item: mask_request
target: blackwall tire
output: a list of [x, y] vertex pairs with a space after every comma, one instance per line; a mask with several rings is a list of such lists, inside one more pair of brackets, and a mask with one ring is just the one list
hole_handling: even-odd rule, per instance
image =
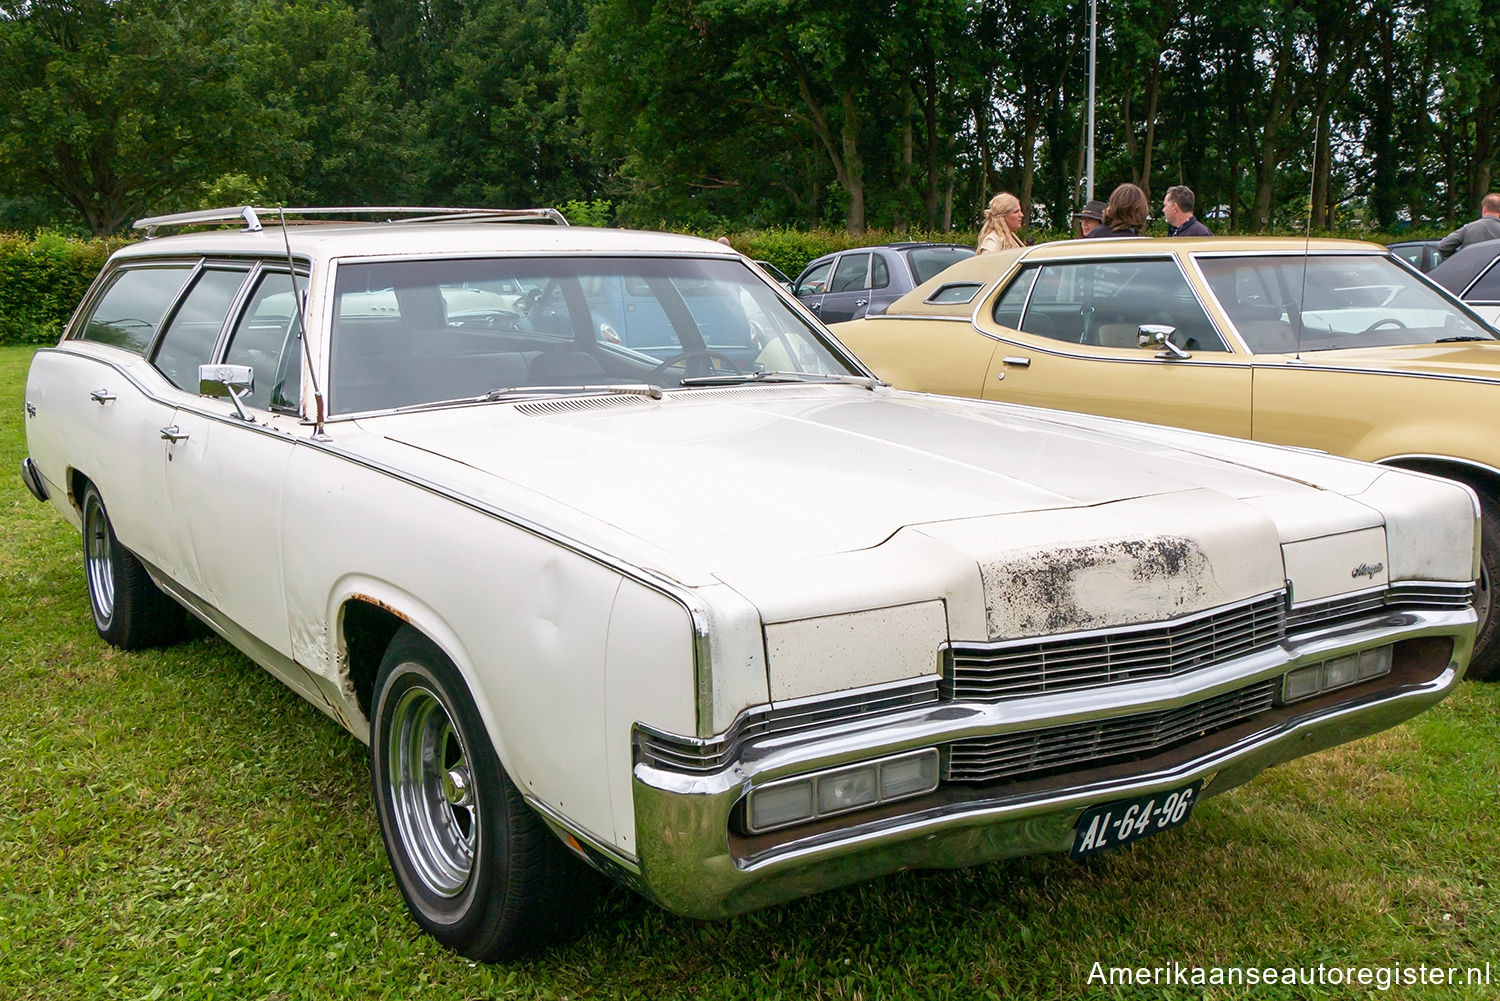
[[117, 648], [129, 650], [168, 645], [181, 637], [184, 621], [184, 609], [159, 589], [135, 555], [119, 543], [99, 491], [90, 483], [85, 489], [82, 502], [82, 528], [85, 578], [94, 623], [99, 636]]
[[599, 877], [566, 850], [528, 805], [501, 766], [463, 678], [451, 662], [430, 640], [408, 626], [395, 635], [381, 663], [375, 686], [371, 741], [372, 791], [381, 832], [400, 891], [417, 923], [441, 943], [468, 958], [489, 962], [510, 959], [561, 942], [575, 933], [593, 910]]
[[1477, 585], [1476, 606], [1480, 619], [1475, 648], [1467, 676], [1475, 680], [1500, 681], [1500, 603], [1495, 600], [1494, 588], [1500, 583], [1500, 498], [1482, 493], [1481, 498], [1481, 574]]

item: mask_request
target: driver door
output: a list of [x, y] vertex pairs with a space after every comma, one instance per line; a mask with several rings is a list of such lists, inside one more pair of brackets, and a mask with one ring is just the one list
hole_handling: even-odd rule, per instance
[[[1002, 342], [992, 358], [982, 397], [1169, 425], [1241, 437], [1251, 436], [1251, 369], [1248, 358], [1234, 354], [1214, 326], [1174, 258], [1166, 256], [1043, 263], [1023, 269], [979, 317], [980, 326]], [[1138, 328], [1145, 323], [1169, 327], [1179, 352], [1138, 345]]]

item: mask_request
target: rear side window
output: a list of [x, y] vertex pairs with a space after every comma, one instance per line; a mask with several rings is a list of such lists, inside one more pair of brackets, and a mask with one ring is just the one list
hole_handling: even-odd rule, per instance
[[923, 284], [953, 264], [976, 255], [972, 249], [957, 247], [931, 247], [913, 250], [908, 257], [915, 275], [917, 284]]
[[154, 366], [179, 389], [198, 389], [198, 367], [209, 362], [219, 335], [234, 299], [245, 277], [245, 271], [208, 269], [200, 275], [165, 329], [153, 359]]
[[118, 274], [95, 308], [79, 336], [83, 340], [109, 344], [142, 354], [147, 350], [164, 315], [192, 271], [192, 265], [184, 264], [180, 266], [123, 269]]
[[1466, 297], [1469, 301], [1490, 303], [1495, 302], [1500, 302], [1500, 261], [1491, 264], [1487, 271], [1481, 276], [1467, 292]]

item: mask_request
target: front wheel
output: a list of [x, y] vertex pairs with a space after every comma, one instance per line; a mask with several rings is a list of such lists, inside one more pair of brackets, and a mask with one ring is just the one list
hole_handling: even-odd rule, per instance
[[100, 493], [93, 484], [87, 484], [82, 501], [82, 531], [87, 592], [96, 629], [101, 638], [118, 648], [130, 650], [167, 645], [180, 637], [184, 621], [184, 609], [159, 589], [135, 555], [118, 542]]
[[561, 941], [577, 930], [592, 908], [598, 876], [569, 854], [526, 803], [501, 766], [464, 681], [452, 662], [428, 639], [410, 627], [402, 627], [389, 646], [377, 675], [371, 743], [372, 790], [382, 835], [401, 892], [416, 922], [443, 944], [469, 958], [489, 962], [515, 957]]
[[1481, 494], [1481, 571], [1476, 590], [1476, 608], [1479, 618], [1474, 650], [1467, 676], [1476, 680], [1500, 680], [1500, 604], [1495, 601], [1494, 588], [1500, 581], [1500, 498], [1487, 494]]

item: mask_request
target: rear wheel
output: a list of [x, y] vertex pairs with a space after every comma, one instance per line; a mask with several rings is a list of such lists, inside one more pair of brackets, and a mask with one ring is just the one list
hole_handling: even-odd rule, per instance
[[452, 662], [429, 640], [410, 627], [402, 627], [387, 650], [376, 681], [371, 742], [372, 789], [382, 834], [400, 890], [416, 922], [443, 944], [465, 956], [482, 961], [504, 960], [546, 947], [573, 934], [591, 912], [599, 878], [565, 849], [528, 805], [501, 766], [464, 681]]
[[158, 588], [138, 559], [118, 541], [99, 491], [90, 483], [85, 489], [82, 506], [82, 532], [87, 589], [96, 629], [101, 637], [114, 646], [128, 650], [167, 645], [181, 636], [184, 619], [183, 608]]
[[1476, 610], [1479, 616], [1479, 625], [1474, 652], [1468, 672], [1469, 677], [1478, 680], [1500, 680], [1500, 605], [1495, 601], [1494, 588], [1500, 580], [1500, 498], [1481, 493], [1481, 570], [1476, 593]]

